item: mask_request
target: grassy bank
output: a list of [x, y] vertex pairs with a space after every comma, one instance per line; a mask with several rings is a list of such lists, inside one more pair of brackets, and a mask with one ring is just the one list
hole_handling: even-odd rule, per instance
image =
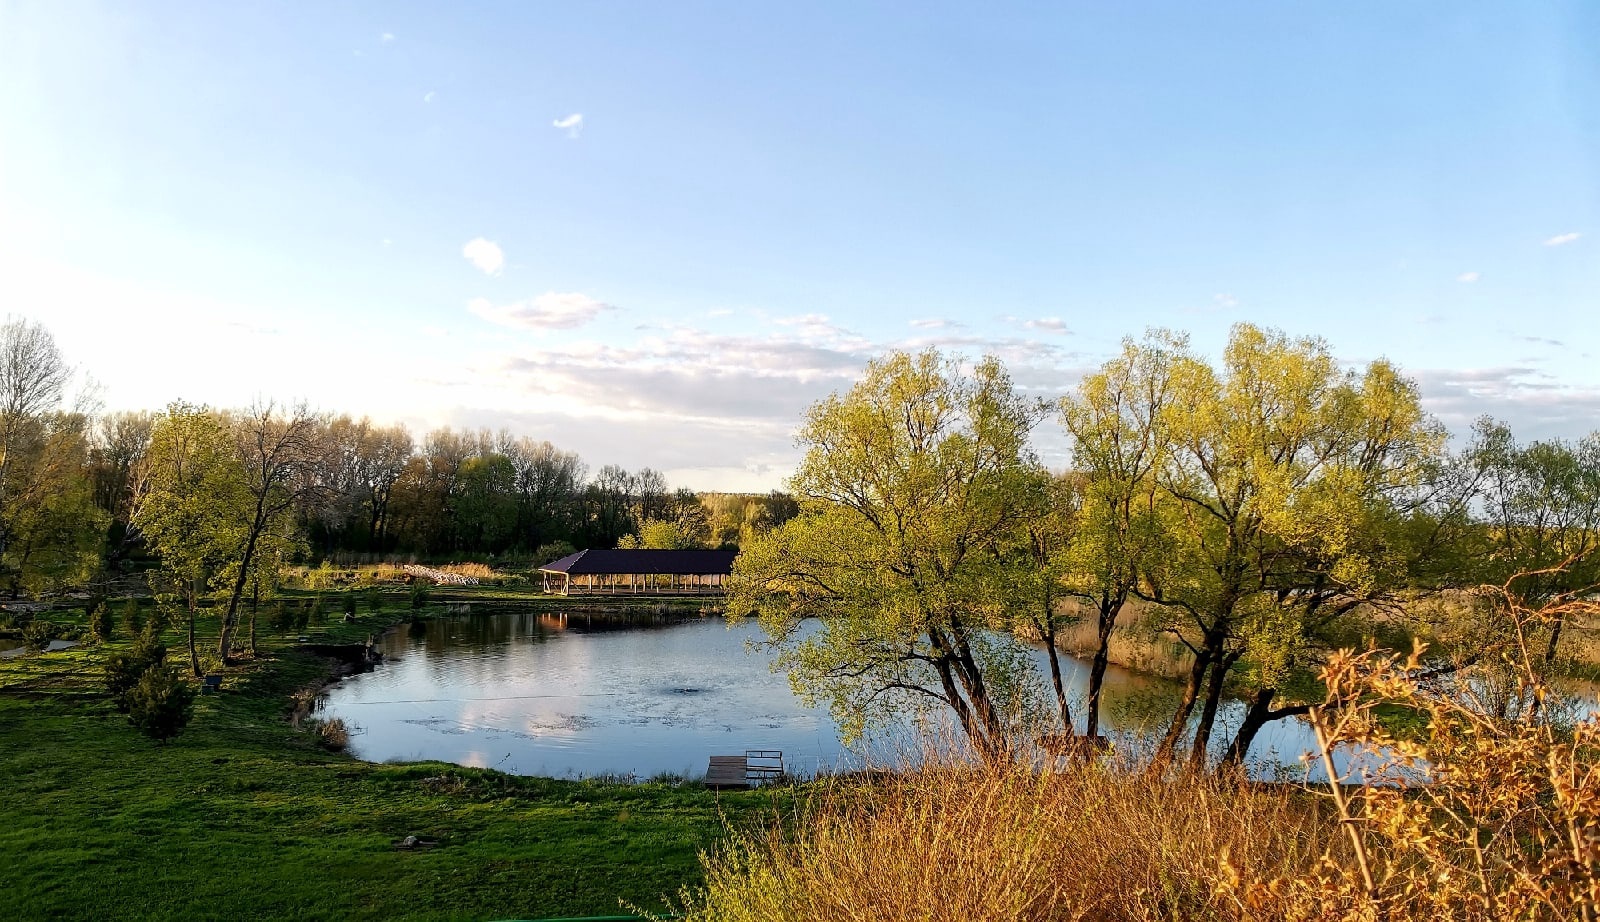
[[[189, 731], [165, 747], [144, 738], [113, 708], [100, 683], [105, 657], [127, 645], [120, 635], [109, 644], [0, 661], [0, 868], [0, 918], [426, 918], [481, 919], [616, 913], [621, 899], [648, 909], [701, 875], [696, 853], [720, 841], [726, 830], [780, 805], [781, 790], [716, 794], [689, 785], [628, 786], [519, 777], [437, 763], [373, 766], [318, 747], [312, 735], [287, 720], [292, 693], [324, 678], [328, 663], [269, 635], [261, 660], [230, 670], [221, 693], [202, 695]], [[330, 608], [329, 623], [308, 630], [318, 641], [356, 641], [410, 615], [397, 596], [385, 611], [361, 610], [351, 624]], [[438, 846], [409, 852], [394, 845], [410, 834]], [[174, 662], [183, 660], [177, 631], [168, 631]], [[440, 593], [434, 600], [468, 601], [466, 593]]]

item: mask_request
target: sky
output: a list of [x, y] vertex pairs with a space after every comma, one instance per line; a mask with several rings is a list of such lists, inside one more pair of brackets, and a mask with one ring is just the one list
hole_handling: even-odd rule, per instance
[[[808, 404], [849, 386], [872, 357], [903, 347], [998, 355], [1027, 392], [1054, 397], [1148, 327], [1188, 331], [1198, 351], [1215, 356], [1238, 321], [1321, 337], [1352, 366], [1385, 356], [1418, 381], [1427, 408], [1458, 433], [1489, 413], [1526, 438], [1579, 438], [1600, 424], [1600, 4], [1583, 2], [870, 4], [866, 3], [438, 3], [236, 4], [0, 0], [0, 313], [44, 323], [112, 409], [158, 408], [175, 399], [238, 407], [264, 396], [411, 426], [501, 427], [579, 452], [590, 466], [656, 467], [675, 485], [710, 491], [778, 488], [800, 457], [792, 436]], [[1050, 421], [1038, 438], [1047, 463], [1066, 463]]]

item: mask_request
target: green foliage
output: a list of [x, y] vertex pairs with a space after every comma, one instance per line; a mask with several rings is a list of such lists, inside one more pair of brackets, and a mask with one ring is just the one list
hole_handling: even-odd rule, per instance
[[[1023, 651], [1006, 633], [988, 630], [1005, 625], [1012, 585], [998, 575], [992, 546], [1027, 523], [1041, 469], [1027, 446], [1028, 432], [1043, 410], [1016, 394], [1002, 366], [991, 358], [966, 375], [957, 364], [930, 351], [915, 356], [898, 352], [872, 364], [848, 395], [831, 397], [811, 407], [799, 439], [808, 451], [790, 487], [800, 500], [800, 515], [750, 542], [736, 562], [730, 586], [730, 612], [754, 611], [780, 652], [779, 661], [802, 698], [826, 702], [848, 738], [896, 714], [934, 702], [953, 711], [968, 737], [982, 751], [1003, 748], [1011, 723], [1037, 709], [1037, 686]], [[801, 627], [810, 618], [820, 619], [821, 629], [809, 633]]]
[[533, 560], [535, 565], [541, 565], [553, 562], [574, 553], [576, 549], [570, 542], [558, 541], [540, 545], [533, 553]]
[[429, 582], [417, 577], [412, 583], [409, 596], [410, 608], [416, 610], [425, 606], [429, 600]]
[[627, 535], [619, 540], [617, 547], [625, 549], [690, 549], [703, 546], [699, 540], [683, 525], [677, 522], [654, 519], [647, 519], [636, 534]]
[[294, 629], [295, 623], [295, 616], [298, 606], [292, 608], [283, 601], [276, 601], [270, 610], [269, 624], [272, 629], [280, 633], [285, 633]]
[[209, 408], [174, 402], [155, 425], [148, 454], [151, 466], [148, 491], [135, 519], [149, 542], [161, 556], [163, 568], [171, 573], [187, 588], [216, 579], [226, 565], [239, 560], [246, 525], [244, 511], [249, 503], [243, 469], [224, 421]]
[[146, 628], [144, 632], [136, 636], [131, 650], [126, 653], [113, 653], [107, 657], [105, 669], [105, 687], [111, 699], [119, 710], [127, 712], [130, 705], [128, 695], [150, 669], [164, 665], [168, 650], [159, 638], [159, 629]]
[[354, 590], [347, 590], [341, 594], [342, 609], [344, 614], [353, 616], [356, 612], [357, 606], [357, 599]]
[[0, 424], [6, 446], [0, 446], [0, 469], [4, 470], [0, 509], [0, 573], [7, 573], [13, 587], [36, 595], [85, 582], [99, 565], [108, 515], [95, 505], [87, 464], [89, 453], [85, 419], [81, 414], [53, 413]]
[[45, 650], [53, 640], [60, 636], [61, 630], [59, 626], [48, 620], [36, 619], [27, 624], [22, 631], [22, 638], [27, 649], [36, 652]]
[[383, 596], [382, 591], [378, 586], [373, 586], [366, 591], [366, 600], [370, 611], [375, 613], [381, 610], [383, 602]]
[[139, 730], [162, 744], [179, 735], [192, 719], [195, 694], [193, 686], [181, 679], [174, 670], [164, 665], [156, 665], [147, 669], [126, 696], [129, 719]]
[[90, 609], [88, 621], [90, 634], [97, 640], [103, 642], [112, 638], [112, 617], [106, 601], [101, 601]]
[[130, 597], [124, 603], [121, 610], [120, 622], [124, 633], [131, 638], [138, 637], [144, 629], [144, 621], [138, 600]]

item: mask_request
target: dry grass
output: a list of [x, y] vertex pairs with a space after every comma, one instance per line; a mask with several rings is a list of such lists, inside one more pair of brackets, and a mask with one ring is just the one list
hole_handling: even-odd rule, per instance
[[463, 576], [472, 577], [482, 580], [489, 580], [503, 577], [507, 575], [499, 572], [486, 565], [478, 563], [453, 563], [435, 567], [439, 570]]
[[[1165, 613], [1157, 607], [1130, 601], [1125, 607], [1108, 641], [1108, 656], [1111, 663], [1145, 675], [1176, 679], [1186, 677], [1193, 663], [1193, 653], [1160, 630]], [[1060, 649], [1084, 658], [1092, 657], [1097, 650], [1098, 640], [1094, 613], [1089, 609], [1064, 602], [1064, 611], [1077, 618], [1059, 631], [1056, 641]]]
[[728, 922], [777, 922], [781, 920], [1129, 920], [1238, 918], [1217, 886], [1230, 867], [1255, 879], [1293, 877], [1308, 871], [1324, 854], [1344, 852], [1329, 810], [1317, 799], [1291, 788], [1254, 785], [1238, 780], [1195, 775], [1171, 779], [1080, 763], [1042, 770], [1017, 765], [933, 766], [873, 783], [836, 782], [785, 829], [737, 839], [725, 852], [707, 859], [707, 884], [684, 897], [686, 919]]

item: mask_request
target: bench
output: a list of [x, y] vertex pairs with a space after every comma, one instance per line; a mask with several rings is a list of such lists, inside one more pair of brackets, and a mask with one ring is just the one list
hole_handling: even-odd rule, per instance
[[212, 692], [219, 691], [223, 680], [223, 676], [219, 674], [209, 674], [204, 677], [202, 689], [208, 692]]

